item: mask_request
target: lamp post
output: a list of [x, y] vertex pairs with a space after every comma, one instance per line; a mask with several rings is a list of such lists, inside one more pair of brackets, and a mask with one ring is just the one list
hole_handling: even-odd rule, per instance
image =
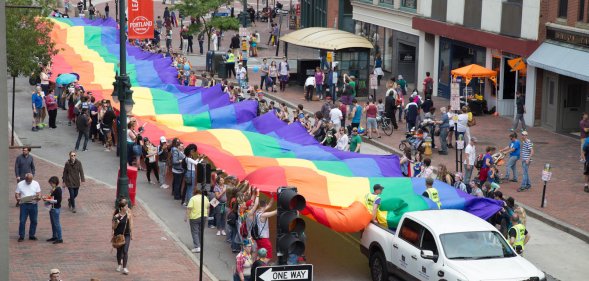
[[542, 179], [544, 182], [543, 190], [542, 192], [542, 196], [541, 207], [544, 208], [546, 204], [546, 192], [547, 182], [550, 181], [552, 173], [551, 170], [551, 164], [547, 163], [546, 163], [542, 172]]
[[119, 149], [120, 167], [119, 176], [117, 182], [117, 195], [116, 200], [122, 197], [126, 198], [130, 207], [132, 202], [129, 199], [129, 192], [128, 188], [129, 180], [127, 174], [127, 149], [126, 145], [127, 125], [127, 111], [131, 111], [133, 106], [132, 93], [130, 80], [126, 72], [126, 37], [125, 28], [126, 24], [125, 9], [125, 1], [123, 0], [119, 2], [119, 11], [120, 27], [119, 31], [120, 55], [120, 61], [119, 65], [120, 69], [119, 73], [115, 78], [116, 80], [113, 84], [114, 88], [112, 96], [114, 100], [119, 102], [119, 112], [120, 110], [119, 121], [118, 139]]
[[118, 9], [119, 3], [118, 5], [118, 0], [115, 0], [115, 12], [116, 22], [118, 22]]

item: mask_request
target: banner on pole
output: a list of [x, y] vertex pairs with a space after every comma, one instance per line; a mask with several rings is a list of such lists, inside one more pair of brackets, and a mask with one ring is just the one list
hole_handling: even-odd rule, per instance
[[128, 39], [150, 39], [154, 38], [154, 7], [153, 0], [127, 0], [128, 4]]

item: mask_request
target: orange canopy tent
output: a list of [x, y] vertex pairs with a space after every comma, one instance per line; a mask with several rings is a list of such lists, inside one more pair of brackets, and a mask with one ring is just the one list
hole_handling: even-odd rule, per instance
[[465, 82], [467, 86], [473, 78], [488, 78], [496, 84], [496, 78], [497, 72], [493, 70], [474, 64], [472, 64], [467, 66], [452, 70], [451, 73], [454, 78], [459, 77], [464, 77], [466, 81]]

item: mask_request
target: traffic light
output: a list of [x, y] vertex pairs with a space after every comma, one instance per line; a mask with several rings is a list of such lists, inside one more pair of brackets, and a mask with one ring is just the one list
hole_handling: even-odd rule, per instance
[[293, 254], [299, 256], [303, 254], [305, 250], [305, 244], [302, 238], [305, 227], [305, 221], [299, 217], [299, 211], [303, 210], [306, 206], [306, 201], [304, 197], [298, 193], [296, 187], [279, 187], [277, 193], [277, 247], [278, 265], [286, 265], [290, 254]]

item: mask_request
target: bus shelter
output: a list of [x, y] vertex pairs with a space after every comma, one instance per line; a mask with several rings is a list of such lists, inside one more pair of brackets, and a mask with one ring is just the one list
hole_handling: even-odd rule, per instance
[[[352, 33], [332, 28], [314, 27], [309, 27], [295, 31], [280, 37], [280, 41], [284, 42], [285, 55], [287, 56], [288, 44], [291, 44], [320, 50], [321, 58], [317, 66], [331, 63], [331, 60], [336, 63], [340, 76], [340, 84], [342, 80], [341, 77], [345, 73], [351, 76], [355, 76], [357, 83], [357, 96], [368, 96], [369, 90], [369, 80], [371, 71], [370, 66], [370, 52], [373, 47], [372, 43], [363, 37]], [[307, 75], [311, 74], [314, 68], [310, 66], [302, 66], [297, 68], [297, 76], [304, 79]], [[327, 52], [333, 52], [333, 55], [328, 55]]]

